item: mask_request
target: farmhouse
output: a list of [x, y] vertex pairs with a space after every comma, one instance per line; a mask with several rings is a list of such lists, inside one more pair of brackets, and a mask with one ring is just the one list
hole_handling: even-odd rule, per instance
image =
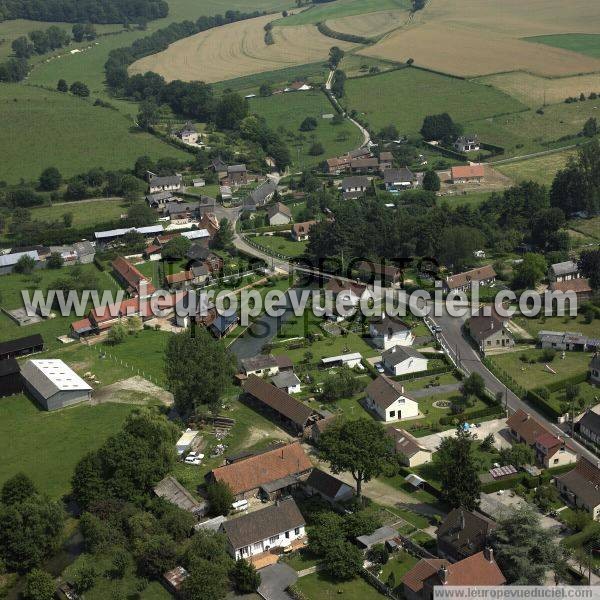
[[490, 534], [498, 527], [495, 522], [477, 511], [469, 511], [461, 507], [452, 510], [440, 525], [437, 531], [437, 541], [438, 555], [453, 562], [459, 561], [483, 550], [489, 546]]
[[127, 293], [132, 297], [148, 298], [156, 291], [150, 280], [143, 275], [138, 269], [122, 256], [118, 256], [112, 263], [113, 273], [118, 281], [124, 286]]
[[374, 345], [379, 349], [387, 350], [395, 346], [411, 346], [415, 339], [408, 324], [396, 317], [391, 317], [384, 314], [380, 319], [372, 320], [369, 326], [369, 333]]
[[181, 130], [178, 131], [176, 135], [183, 143], [188, 144], [197, 144], [199, 137], [198, 133], [195, 127], [192, 123], [188, 121]]
[[55, 359], [29, 359], [23, 365], [21, 371], [25, 388], [45, 410], [55, 410], [91, 399], [92, 388], [61, 360]]
[[253, 357], [240, 359], [240, 362], [243, 373], [247, 376], [254, 375], [259, 377], [276, 375], [279, 371], [279, 363], [276, 357], [270, 354], [266, 355], [261, 354]]
[[325, 170], [328, 174], [335, 175], [339, 175], [349, 167], [351, 159], [348, 155], [344, 157], [340, 157], [330, 158], [325, 161]]
[[263, 206], [271, 200], [277, 190], [277, 184], [271, 181], [267, 181], [250, 192], [244, 200], [243, 207], [244, 211], [254, 211], [258, 207]]
[[409, 347], [393, 346], [382, 354], [382, 360], [384, 365], [393, 375], [397, 376], [427, 370], [428, 366], [428, 359], [417, 351]]
[[476, 164], [465, 166], [455, 166], [451, 167], [451, 177], [452, 183], [456, 184], [465, 183], [482, 182], [484, 178], [484, 165]]
[[287, 498], [265, 508], [222, 523], [220, 529], [227, 539], [229, 554], [236, 559], [251, 559], [265, 552], [298, 544], [305, 536], [305, 520], [295, 502], [292, 498]]
[[248, 182], [248, 176], [247, 169], [245, 164], [238, 164], [236, 165], [231, 165], [227, 167], [227, 173], [225, 177], [222, 181], [223, 184], [235, 187], [238, 187], [242, 185], [246, 185]]
[[292, 215], [291, 211], [288, 206], [285, 205], [278, 201], [277, 203], [267, 208], [267, 214], [270, 225], [282, 225], [290, 223], [292, 219]]
[[368, 178], [363, 176], [353, 176], [342, 179], [341, 188], [343, 199], [355, 199], [363, 196], [366, 192], [370, 185], [370, 182]]
[[448, 276], [444, 282], [444, 289], [449, 292], [454, 291], [469, 291], [473, 282], [477, 282], [481, 285], [488, 285], [491, 283], [495, 282], [496, 273], [492, 265], [485, 265], [487, 266], [480, 267], [464, 272]]
[[384, 375], [380, 375], [366, 387], [366, 404], [369, 409], [375, 412], [380, 419], [386, 422], [412, 418], [417, 417], [419, 413], [418, 403], [404, 392], [404, 386], [396, 382]]
[[311, 495], [318, 495], [329, 502], [333, 503], [338, 502], [343, 502], [351, 499], [354, 494], [353, 488], [334, 476], [319, 469], [314, 468], [305, 482], [304, 489]]
[[219, 180], [223, 179], [227, 174], [228, 166], [220, 157], [216, 157], [218, 158], [213, 159], [210, 164], [208, 168], [214, 172]]
[[273, 385], [289, 394], [301, 392], [301, 381], [293, 371], [283, 371], [274, 376], [272, 380]]
[[402, 269], [394, 265], [388, 265], [380, 263], [368, 261], [362, 261], [358, 266], [357, 270], [363, 280], [367, 281], [378, 280], [382, 281], [382, 285], [394, 285], [400, 282], [402, 278]]
[[552, 348], [558, 350], [581, 351], [585, 350], [589, 339], [581, 333], [573, 332], [559, 332], [544, 330], [540, 330], [538, 334], [538, 341], [541, 348]]
[[287, 445], [239, 460], [233, 463], [212, 470], [206, 477], [207, 481], [220, 481], [228, 484], [231, 489], [236, 500], [246, 499], [259, 496], [274, 499], [285, 496], [307, 478], [312, 468], [312, 464], [299, 443], [295, 442]]
[[384, 171], [384, 177], [383, 177], [385, 188], [388, 192], [395, 193], [415, 187], [417, 182], [417, 176], [409, 169], [405, 167], [404, 168], [396, 169], [391, 168]]
[[5, 360], [11, 358], [15, 358], [43, 351], [44, 347], [44, 342], [42, 337], [39, 333], [32, 335], [0, 343], [0, 360]]
[[561, 292], [564, 294], [575, 294], [578, 303], [586, 301], [590, 299], [592, 295], [592, 290], [586, 278], [577, 278], [560, 282], [554, 282], [550, 283], [550, 290], [553, 292]]
[[165, 499], [179, 508], [193, 514], [198, 517], [204, 516], [208, 507], [206, 502], [199, 503], [193, 496], [178, 480], [171, 476], [167, 476], [154, 486], [153, 490], [157, 497]]
[[301, 91], [308, 91], [312, 89], [312, 86], [302, 81], [295, 81], [283, 90], [286, 92]]
[[508, 329], [505, 322], [494, 315], [487, 316], [479, 315], [470, 318], [468, 322], [468, 329], [471, 337], [477, 344], [480, 350], [484, 355], [491, 351], [503, 348], [511, 348], [515, 345], [514, 337]]
[[377, 158], [373, 157], [367, 158], [358, 158], [350, 160], [350, 170], [352, 173], [363, 174], [372, 174], [378, 172], [379, 168], [379, 162]]
[[250, 375], [242, 386], [245, 394], [253, 399], [261, 408], [271, 414], [287, 428], [300, 435], [314, 422], [318, 421], [322, 416], [306, 405], [275, 386], [254, 375]]
[[164, 191], [179, 191], [182, 187], [182, 178], [181, 174], [176, 174], [168, 176], [159, 176], [149, 171], [148, 170], [147, 175], [149, 186], [149, 193], [152, 194]]
[[403, 590], [406, 600], [430, 600], [433, 596], [433, 587], [438, 586], [500, 586], [505, 585], [506, 579], [495, 561], [491, 547], [452, 564], [447, 559], [422, 559], [410, 570], [405, 575], [403, 581]]
[[464, 135], [458, 137], [454, 144], [454, 149], [458, 152], [462, 153], [472, 151], [478, 151], [480, 148], [480, 143], [479, 139], [477, 135]]
[[291, 238], [295, 241], [305, 241], [309, 239], [310, 230], [317, 222], [314, 220], [298, 223], [293, 224], [291, 232]]
[[587, 511], [595, 521], [600, 517], [600, 470], [598, 466], [581, 457], [573, 470], [555, 477], [555, 483], [560, 494], [568, 503], [575, 507]]
[[13, 358], [8, 358], [0, 361], [0, 398], [13, 395], [19, 393], [23, 390], [23, 384], [20, 372], [19, 363]]
[[389, 425], [386, 429], [386, 434], [391, 437], [394, 443], [394, 452], [401, 460], [404, 465], [408, 467], [415, 467], [432, 461], [432, 452], [424, 446], [413, 436], [405, 430]]
[[381, 173], [388, 169], [392, 168], [393, 162], [393, 153], [388, 151], [384, 151], [379, 154], [379, 166]]
[[552, 282], [564, 282], [572, 279], [576, 279], [580, 277], [580, 271], [578, 265], [575, 261], [564, 261], [566, 262], [557, 263], [550, 265], [548, 273], [548, 279]]
[[152, 208], [159, 209], [163, 209], [168, 203], [177, 201], [170, 191], [161, 191], [151, 194], [147, 194], [145, 198], [148, 205]]

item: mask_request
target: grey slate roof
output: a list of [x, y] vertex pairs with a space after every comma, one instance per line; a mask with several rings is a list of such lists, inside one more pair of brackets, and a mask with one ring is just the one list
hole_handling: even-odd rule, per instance
[[244, 173], [248, 170], [247, 169], [245, 164], [239, 164], [235, 165], [232, 165], [227, 167], [228, 174], [229, 173]]
[[306, 481], [306, 484], [322, 494], [328, 498], [333, 499], [343, 486], [349, 487], [343, 481], [315, 467], [312, 471]]
[[353, 188], [368, 188], [370, 182], [368, 178], [364, 176], [350, 176], [352, 177], [347, 177], [342, 180], [341, 187], [342, 191], [347, 191]]
[[189, 512], [195, 513], [201, 511], [204, 505], [197, 501], [191, 494], [178, 480], [171, 476], [167, 476], [154, 486], [154, 493], [158, 496], [169, 501], [180, 508]]
[[592, 410], [588, 410], [584, 415], [578, 422], [580, 427], [583, 425], [589, 430], [593, 432], [598, 435], [600, 435], [600, 415]]
[[174, 175], [166, 176], [162, 176], [150, 175], [149, 182], [152, 187], [165, 186], [172, 186], [181, 185], [181, 175], [176, 174]]
[[273, 182], [268, 181], [264, 183], [252, 191], [249, 196], [246, 203], [252, 202], [257, 205], [264, 204], [268, 197], [274, 194], [277, 189], [277, 185]]
[[401, 396], [409, 399], [413, 399], [407, 393], [403, 391], [403, 387], [401, 383], [395, 381], [384, 375], [380, 375], [367, 386], [365, 390], [368, 395], [374, 403], [384, 410], [393, 404]]
[[276, 387], [281, 389], [295, 386], [300, 384], [300, 380], [293, 371], [284, 371], [279, 373], [272, 378], [272, 382]]
[[0, 267], [10, 267], [16, 265], [20, 259], [24, 256], [28, 256], [36, 262], [38, 262], [40, 259], [37, 251], [28, 251], [24, 252], [19, 252], [1, 255], [0, 256]]
[[240, 359], [241, 366], [246, 372], [251, 371], [259, 370], [276, 367], [278, 364], [274, 356], [270, 355], [259, 354], [255, 356], [247, 358]]
[[564, 261], [564, 262], [552, 264], [550, 267], [550, 269], [555, 276], [563, 276], [569, 274], [576, 273], [578, 270], [578, 266], [576, 262], [572, 261]]
[[410, 169], [404, 167], [397, 169], [387, 169], [384, 173], [384, 183], [411, 182], [417, 179]]
[[238, 549], [305, 525], [305, 520], [294, 500], [290, 498], [281, 501], [271, 506], [225, 522], [221, 525], [221, 529], [229, 540], [233, 548]]
[[358, 536], [356, 539], [360, 544], [368, 549], [374, 545], [379, 543], [383, 543], [398, 536], [398, 531], [391, 527], [385, 526], [379, 528], [369, 535]]
[[396, 365], [410, 358], [426, 358], [422, 354], [410, 347], [395, 346], [389, 349], [382, 354], [382, 358], [387, 364]]

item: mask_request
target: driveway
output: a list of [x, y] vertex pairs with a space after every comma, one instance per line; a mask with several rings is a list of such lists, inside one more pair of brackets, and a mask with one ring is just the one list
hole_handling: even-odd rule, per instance
[[260, 570], [261, 580], [261, 584], [257, 592], [266, 600], [290, 600], [291, 596], [285, 591], [289, 586], [296, 582], [298, 578], [297, 572], [285, 563], [277, 563]]
[[[476, 436], [478, 440], [482, 440], [490, 434], [494, 435], [494, 446], [499, 449], [511, 447], [509, 441], [501, 432], [506, 429], [505, 419], [496, 419], [481, 423], [479, 427], [473, 428], [471, 430]], [[456, 429], [450, 429], [442, 432], [418, 438], [420, 442], [427, 448], [432, 451], [436, 451], [442, 440], [447, 437], [454, 437], [456, 433]]]

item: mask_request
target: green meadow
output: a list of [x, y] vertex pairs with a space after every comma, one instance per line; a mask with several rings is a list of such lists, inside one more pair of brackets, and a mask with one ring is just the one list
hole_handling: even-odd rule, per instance
[[570, 34], [543, 35], [525, 38], [526, 41], [543, 44], [563, 49], [598, 58], [600, 58], [600, 34], [568, 33]]

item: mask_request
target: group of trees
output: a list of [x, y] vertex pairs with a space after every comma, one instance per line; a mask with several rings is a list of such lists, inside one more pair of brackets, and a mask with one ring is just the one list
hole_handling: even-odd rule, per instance
[[420, 132], [423, 137], [426, 141], [440, 140], [446, 145], [451, 145], [462, 132], [461, 126], [454, 122], [448, 113], [425, 116]]
[[134, 2], [126, 0], [21, 0], [17, 2], [10, 0], [0, 0], [0, 16], [2, 20], [21, 19], [44, 21], [85, 23], [122, 23], [129, 20], [135, 21], [141, 18], [148, 20], [163, 18], [168, 15], [168, 3], [163, 0], [138, 0]]
[[343, 98], [345, 90], [346, 74], [342, 69], [336, 69], [333, 76], [331, 84], [331, 90], [334, 95], [338, 98]]
[[22, 58], [27, 59], [36, 54], [44, 54], [50, 51], [69, 45], [71, 41], [71, 37], [67, 31], [57, 26], [52, 26], [44, 30], [39, 30], [31, 31], [27, 37], [21, 36], [12, 41], [11, 45], [13, 52], [17, 58]]

